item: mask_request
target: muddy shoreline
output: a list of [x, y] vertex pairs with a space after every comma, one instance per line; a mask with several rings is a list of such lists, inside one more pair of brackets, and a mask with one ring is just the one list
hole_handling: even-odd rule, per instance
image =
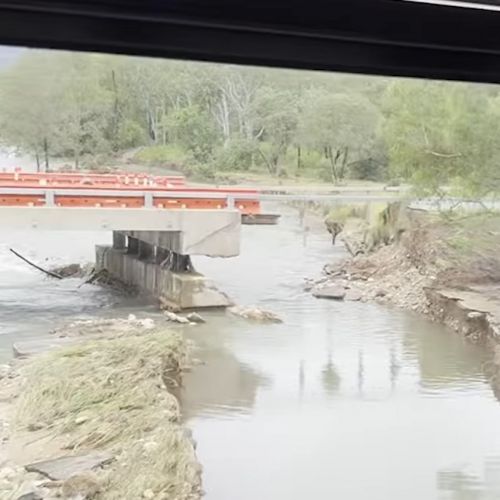
[[444, 249], [446, 237], [440, 222], [422, 231], [421, 221], [414, 227], [409, 227], [402, 238], [368, 253], [349, 257], [340, 262], [325, 265], [322, 278], [308, 283], [307, 287], [316, 297], [337, 300], [357, 300], [389, 305], [418, 313], [447, 326], [469, 341], [488, 345], [495, 348], [500, 342], [500, 282], [498, 278], [496, 256], [492, 257], [490, 252], [469, 258]]

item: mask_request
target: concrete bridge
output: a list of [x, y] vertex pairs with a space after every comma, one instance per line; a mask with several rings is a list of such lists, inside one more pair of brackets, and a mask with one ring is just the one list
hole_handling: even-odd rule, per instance
[[223, 307], [229, 304], [228, 298], [212, 286], [206, 278], [193, 269], [190, 259], [191, 255], [204, 255], [212, 257], [236, 257], [240, 250], [240, 231], [242, 214], [257, 214], [260, 210], [257, 192], [252, 190], [188, 188], [184, 183], [173, 184], [165, 178], [142, 178], [139, 183], [133, 179], [112, 181], [106, 176], [89, 178], [83, 174], [72, 174], [67, 180], [63, 174], [32, 174], [27, 178], [6, 178], [7, 174], [0, 174], [0, 229], [9, 229], [110, 231], [113, 235], [113, 245], [96, 247], [96, 269], [107, 269], [112, 276], [153, 294], [171, 308]]
[[96, 247], [96, 269], [106, 269], [113, 276], [159, 298], [169, 308], [223, 307], [229, 304], [228, 298], [212, 286], [207, 279], [193, 269], [190, 257], [196, 255], [224, 258], [238, 256], [240, 249], [240, 228], [242, 220], [251, 223], [261, 220], [260, 200], [289, 201], [296, 200], [337, 201], [346, 203], [395, 200], [394, 193], [379, 194], [343, 192], [323, 195], [274, 193], [263, 194], [254, 189], [220, 188], [201, 188], [188, 186], [182, 176], [151, 176], [144, 174], [116, 174], [106, 175], [83, 173], [14, 173], [0, 173], [0, 229], [67, 230], [109, 231], [113, 233], [113, 245]]

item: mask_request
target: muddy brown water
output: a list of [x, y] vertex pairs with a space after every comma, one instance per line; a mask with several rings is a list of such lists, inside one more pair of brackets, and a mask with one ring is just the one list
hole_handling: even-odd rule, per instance
[[[278, 227], [246, 226], [243, 231], [242, 255], [228, 260], [194, 259], [198, 269], [213, 278], [237, 303], [257, 305], [277, 312], [285, 322], [277, 325], [254, 324], [219, 312], [206, 313], [207, 324], [184, 328], [185, 334], [196, 342], [195, 356], [203, 362], [185, 376], [182, 398], [184, 417], [198, 443], [198, 454], [204, 469], [204, 486], [208, 500], [287, 500], [320, 499], [365, 500], [500, 499], [500, 405], [482, 368], [490, 355], [480, 347], [469, 345], [447, 329], [411, 314], [372, 304], [333, 302], [315, 299], [303, 290], [303, 277], [319, 275], [323, 264], [342, 255], [341, 249], [331, 247], [329, 235], [313, 226], [310, 221], [300, 221], [294, 209], [280, 209], [284, 214]], [[102, 233], [47, 233], [19, 232], [0, 235], [0, 358], [8, 360], [13, 340], [44, 336], [54, 326], [77, 316], [123, 316], [130, 313], [159, 318], [152, 305], [137, 303], [90, 285], [77, 289], [78, 280], [53, 281], [39, 274], [8, 253], [10, 245], [41, 263], [62, 263], [92, 258], [94, 243], [107, 241], [109, 235]]]

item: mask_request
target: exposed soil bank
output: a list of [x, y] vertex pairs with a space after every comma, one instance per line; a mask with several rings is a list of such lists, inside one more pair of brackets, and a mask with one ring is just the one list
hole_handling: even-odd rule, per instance
[[[392, 305], [424, 314], [451, 327], [470, 341], [500, 344], [500, 234], [500, 215], [493, 214], [445, 217], [404, 210], [404, 216], [391, 224], [395, 224], [392, 237], [369, 253], [360, 253], [340, 263], [325, 266], [323, 278], [309, 285], [316, 296], [336, 299], [374, 301]], [[347, 225], [338, 237], [351, 244], [354, 236], [348, 232]]]
[[1, 424], [0, 465], [0, 498], [16, 499], [23, 498], [50, 499], [54, 498], [133, 499], [141, 498], [195, 500], [201, 497], [200, 467], [197, 461], [192, 439], [181, 425], [179, 403], [174, 395], [179, 386], [182, 372], [188, 362], [188, 346], [180, 336], [163, 328], [158, 328], [151, 319], [139, 320], [132, 317], [127, 320], [109, 320], [81, 321], [70, 324], [62, 331], [54, 332], [55, 341], [62, 337], [62, 346], [27, 358], [17, 360], [0, 370], [0, 418]]

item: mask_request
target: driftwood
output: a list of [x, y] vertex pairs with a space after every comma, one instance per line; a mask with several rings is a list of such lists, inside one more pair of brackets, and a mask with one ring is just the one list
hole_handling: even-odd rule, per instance
[[63, 277], [58, 274], [45, 269], [35, 264], [11, 248], [9, 250], [15, 255], [22, 260], [31, 266], [40, 271], [46, 274], [51, 277], [58, 279], [63, 279], [61, 278]]

